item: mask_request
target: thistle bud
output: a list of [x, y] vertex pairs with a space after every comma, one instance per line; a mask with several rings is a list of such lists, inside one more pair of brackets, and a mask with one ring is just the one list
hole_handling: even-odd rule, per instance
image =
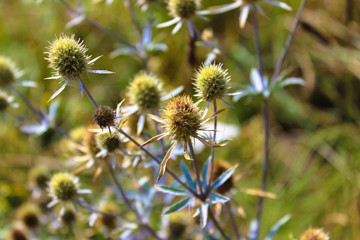
[[114, 152], [115, 150], [120, 148], [120, 144], [121, 142], [118, 135], [115, 134], [111, 136], [107, 133], [101, 135], [99, 135], [98, 140], [101, 147], [104, 148], [109, 152]]
[[160, 100], [161, 90], [159, 84], [159, 82], [157, 78], [151, 75], [144, 72], [137, 75], [135, 77], [131, 84], [130, 89], [130, 95], [132, 100], [139, 108], [139, 109], [144, 111], [149, 110], [155, 110], [159, 108], [160, 104]]
[[189, 139], [188, 138], [197, 136], [197, 132], [201, 127], [201, 114], [199, 109], [188, 96], [183, 96], [179, 97], [176, 97], [170, 100], [163, 112], [164, 123], [165, 131], [172, 139], [179, 141], [185, 141]]
[[34, 229], [38, 227], [40, 223], [39, 217], [40, 215], [40, 211], [38, 207], [34, 204], [26, 204], [19, 209], [19, 219], [23, 222], [26, 227], [30, 229]]
[[66, 210], [62, 216], [61, 215], [61, 220], [65, 225], [70, 226], [76, 219], [76, 215], [74, 211], [69, 209], [66, 209]]
[[195, 82], [194, 84], [199, 97], [205, 101], [213, 101], [222, 98], [227, 92], [229, 88], [228, 83], [230, 79], [227, 70], [223, 69], [221, 64], [215, 65], [217, 64], [212, 64], [207, 66], [202, 66], [196, 73], [194, 78]]
[[300, 239], [301, 240], [329, 240], [329, 237], [327, 233], [326, 233], [321, 229], [308, 229], [308, 230], [304, 232]]
[[15, 80], [16, 77], [15, 72], [15, 67], [14, 63], [10, 60], [4, 57], [0, 56], [0, 87], [3, 88], [7, 87], [12, 84]]
[[30, 181], [34, 183], [37, 188], [41, 189], [45, 189], [49, 180], [49, 175], [47, 169], [44, 167], [38, 166], [40, 167], [33, 168], [30, 173], [29, 176]]
[[[111, 229], [115, 229], [117, 224], [116, 217], [111, 215], [101, 214], [99, 219], [101, 224], [107, 228], [111, 230]], [[115, 213], [117, 212], [117, 208], [116, 207], [113, 203], [109, 202], [107, 202], [102, 206], [100, 210], [107, 213]]]
[[10, 103], [8, 99], [9, 99], [8, 95], [5, 92], [1, 91], [0, 92], [0, 112], [5, 112], [10, 105]]
[[114, 110], [108, 106], [102, 105], [95, 110], [92, 116], [95, 123], [99, 125], [102, 128], [113, 126], [115, 125], [115, 121], [116, 117]]
[[86, 55], [87, 49], [80, 40], [75, 40], [73, 35], [70, 37], [63, 35], [50, 44], [47, 60], [50, 62], [50, 67], [56, 71], [56, 75], [61, 77], [68, 81], [78, 80], [81, 74], [87, 69], [89, 62], [90, 57]]
[[76, 181], [74, 177], [71, 175], [67, 173], [56, 173], [51, 179], [49, 184], [50, 190], [50, 194], [58, 200], [65, 201], [71, 200], [77, 196], [78, 186]]
[[184, 19], [188, 19], [195, 15], [195, 14], [197, 7], [195, 0], [170, 0], [168, 4], [168, 7], [172, 16], [177, 17], [183, 18]]

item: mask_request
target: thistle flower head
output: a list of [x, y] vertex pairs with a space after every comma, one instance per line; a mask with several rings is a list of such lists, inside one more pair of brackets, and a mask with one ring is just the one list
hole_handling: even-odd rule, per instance
[[165, 131], [173, 140], [180, 141], [187, 141], [190, 137], [194, 137], [197, 135], [197, 131], [200, 130], [202, 121], [200, 111], [196, 104], [192, 101], [190, 97], [186, 96], [182, 96], [180, 97], [176, 97], [170, 100], [163, 112], [164, 124]]
[[195, 15], [195, 13], [197, 8], [197, 4], [195, 0], [169, 0], [168, 7], [172, 16], [177, 17], [179, 17], [183, 19], [188, 19]]
[[76, 215], [74, 211], [70, 209], [66, 209], [64, 213], [61, 217], [61, 221], [66, 225], [69, 226], [76, 220]]
[[95, 110], [92, 116], [95, 123], [99, 125], [101, 128], [113, 126], [115, 125], [116, 115], [114, 110], [108, 106], [102, 105]]
[[[117, 222], [116, 221], [116, 217], [112, 215], [101, 214], [99, 218], [101, 224], [104, 226], [109, 229], [115, 229], [116, 227]], [[106, 202], [100, 209], [101, 211], [109, 213], [116, 213], [117, 211], [116, 205], [111, 202]]]
[[0, 56], [0, 87], [4, 88], [7, 87], [15, 81], [16, 77], [16, 73], [15, 65], [12, 61], [7, 58]]
[[[221, 175], [229, 169], [230, 169], [230, 165], [226, 162], [222, 161], [216, 161], [214, 165], [213, 178], [211, 179], [215, 180], [218, 179]], [[232, 189], [234, 185], [233, 181], [233, 177], [232, 176], [227, 180], [221, 186], [216, 189], [217, 192], [221, 194], [224, 194], [228, 192]]]
[[78, 80], [81, 74], [88, 68], [90, 56], [86, 55], [87, 49], [80, 40], [75, 40], [74, 35], [70, 37], [63, 35], [51, 43], [47, 53], [48, 55], [47, 59], [50, 63], [50, 67], [56, 71], [56, 75], [68, 81]]
[[121, 142], [119, 136], [116, 134], [111, 135], [108, 133], [103, 133], [105, 134], [98, 135], [98, 142], [102, 148], [106, 149], [107, 151], [107, 152], [111, 153], [120, 148], [120, 144]]
[[29, 178], [30, 178], [30, 181], [34, 183], [37, 188], [41, 189], [45, 189], [49, 180], [49, 175], [47, 169], [44, 167], [39, 166], [39, 167], [34, 168], [31, 170]]
[[40, 215], [40, 209], [34, 204], [29, 204], [26, 204], [19, 209], [19, 217], [26, 227], [30, 229], [34, 229], [38, 227], [40, 223], [39, 217]]
[[58, 200], [63, 201], [68, 201], [73, 199], [77, 196], [78, 186], [77, 182], [74, 176], [71, 175], [67, 173], [56, 173], [51, 179], [49, 184], [50, 190], [50, 194], [55, 198]]
[[144, 72], [137, 74], [131, 84], [130, 89], [130, 95], [133, 102], [137, 105], [139, 109], [144, 111], [149, 110], [155, 110], [159, 108], [160, 104], [161, 90], [158, 79], [152, 75]]
[[196, 73], [194, 78], [195, 82], [194, 84], [199, 97], [205, 101], [213, 101], [222, 98], [227, 92], [229, 88], [229, 82], [230, 78], [227, 71], [222, 68], [222, 64], [212, 64], [207, 66], [202, 66]]
[[308, 230], [304, 232], [300, 239], [301, 240], [329, 240], [329, 237], [327, 233], [326, 233], [321, 229], [308, 229]]
[[0, 112], [5, 112], [10, 105], [9, 98], [9, 97], [5, 92], [1, 91], [0, 92]]

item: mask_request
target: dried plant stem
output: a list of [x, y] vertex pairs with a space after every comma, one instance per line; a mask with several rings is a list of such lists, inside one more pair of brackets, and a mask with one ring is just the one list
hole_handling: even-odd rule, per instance
[[196, 155], [195, 154], [192, 143], [191, 139], [188, 140], [189, 144], [188, 144], [190, 152], [190, 153], [192, 160], [191, 160], [193, 164], [194, 169], [196, 176], [196, 180], [199, 187], [201, 198], [203, 200], [205, 200], [206, 197], [203, 190], [200, 177], [199, 170], [197, 163]]
[[299, 24], [301, 16], [302, 13], [304, 8], [307, 1], [308, 0], [302, 0], [301, 4], [294, 22], [289, 35], [286, 42], [285, 46], [278, 60], [271, 80], [271, 84], [273, 84], [276, 80], [279, 74], [283, 63], [290, 46], [295, 34], [297, 27]]
[[[211, 151], [210, 166], [210, 173], [209, 180], [206, 193], [207, 195], [211, 191], [211, 187], [213, 172], [214, 164], [215, 152], [215, 148], [213, 147], [211, 147]], [[216, 138], [217, 122], [217, 116], [215, 116], [214, 119], [214, 129], [212, 141], [215, 143], [216, 142]], [[214, 115], [217, 111], [217, 109], [216, 100], [214, 100], [213, 103], [213, 109]]]
[[240, 240], [241, 240], [241, 235], [239, 230], [236, 224], [236, 222], [234, 218], [233, 214], [231, 210], [231, 206], [230, 202], [226, 202], [224, 205], [227, 212], [229, 216], [230, 220], [231, 223], [235, 234], [237, 239]]

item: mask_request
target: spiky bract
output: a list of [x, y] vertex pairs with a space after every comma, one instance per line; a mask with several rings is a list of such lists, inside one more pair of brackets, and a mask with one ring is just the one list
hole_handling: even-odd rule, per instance
[[300, 239], [301, 240], [329, 240], [329, 237], [327, 233], [326, 233], [321, 229], [308, 229], [308, 230], [304, 232]]
[[115, 121], [116, 117], [115, 112], [111, 107], [103, 105], [101, 105], [95, 110], [92, 116], [95, 123], [99, 125], [101, 128], [113, 126], [115, 125]]
[[168, 4], [168, 7], [172, 16], [177, 17], [183, 18], [184, 19], [188, 19], [195, 15], [195, 13], [197, 8], [197, 4], [195, 0], [170, 0]]
[[12, 61], [5, 57], [0, 56], [0, 87], [3, 88], [7, 87], [12, 84], [15, 81], [16, 77], [15, 71], [16, 73], [15, 65]]
[[190, 137], [194, 137], [197, 135], [197, 131], [201, 129], [201, 114], [199, 109], [196, 104], [192, 101], [190, 97], [186, 96], [182, 96], [180, 97], [176, 97], [170, 100], [163, 112], [164, 124], [165, 131], [173, 140], [180, 141], [187, 141]]
[[159, 109], [160, 104], [161, 88], [158, 79], [153, 75], [143, 72], [136, 75], [133, 80], [130, 87], [130, 95], [133, 102], [137, 105], [140, 110], [144, 111], [151, 110], [155, 110]]
[[78, 186], [75, 180], [74, 176], [71, 175], [67, 173], [56, 173], [51, 179], [49, 184], [50, 190], [50, 194], [58, 200], [65, 201], [71, 200], [75, 198], [77, 196]]
[[222, 69], [222, 64], [212, 64], [207, 66], [202, 66], [196, 73], [194, 79], [195, 80], [194, 84], [199, 97], [205, 101], [213, 101], [222, 98], [227, 92], [229, 88], [228, 83], [230, 79], [227, 70]]
[[70, 37], [63, 35], [57, 39], [53, 42], [49, 48], [48, 56], [47, 60], [50, 62], [50, 66], [56, 71], [56, 76], [60, 76], [60, 77], [70, 81], [79, 80], [80, 76], [87, 68], [89, 64], [89, 59], [90, 57], [86, 55], [87, 49], [80, 40], [75, 40], [74, 35]]

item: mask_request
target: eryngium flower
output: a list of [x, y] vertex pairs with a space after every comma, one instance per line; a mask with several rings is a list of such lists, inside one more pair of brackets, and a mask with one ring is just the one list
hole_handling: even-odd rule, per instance
[[65, 225], [70, 226], [76, 219], [76, 215], [74, 211], [70, 209], [66, 209], [66, 210], [62, 216], [61, 215], [61, 220]]
[[0, 112], [5, 112], [9, 106], [10, 104], [8, 100], [8, 96], [4, 93], [6, 92], [0, 91]]
[[304, 232], [300, 239], [301, 240], [329, 240], [329, 237], [327, 233], [326, 233], [321, 229], [308, 229], [308, 230]]
[[197, 8], [197, 4], [196, 4], [195, 0], [170, 0], [168, 4], [168, 7], [172, 16], [174, 17], [178, 17], [187, 19], [192, 17], [195, 13]]
[[157, 78], [148, 73], [143, 72], [137, 75], [136, 75], [130, 86], [130, 96], [133, 102], [137, 105], [140, 110], [144, 111], [155, 110], [159, 109], [160, 105], [161, 91], [160, 84]]
[[71, 200], [75, 198], [77, 196], [78, 186], [76, 179], [71, 175], [67, 173], [56, 173], [51, 179], [49, 184], [50, 190], [50, 194], [58, 200], [65, 201]]
[[15, 81], [16, 77], [16, 73], [15, 66], [13, 62], [7, 58], [0, 56], [0, 87], [3, 88], [7, 87], [13, 83]]
[[210, 102], [219, 99], [223, 98], [227, 92], [229, 88], [229, 84], [230, 76], [228, 75], [228, 71], [223, 69], [221, 64], [215, 65], [217, 64], [213, 64], [206, 66], [202, 66], [196, 73], [194, 77], [195, 83], [194, 81], [195, 88], [198, 94], [197, 94], [201, 99], [201, 100]]
[[96, 109], [93, 114], [93, 118], [94, 122], [100, 126], [101, 128], [110, 127], [115, 125], [116, 115], [114, 110], [108, 106], [102, 105], [97, 108]]
[[34, 229], [38, 227], [40, 223], [39, 216], [40, 218], [40, 209], [35, 204], [31, 204], [30, 203], [23, 205], [19, 210], [19, 217], [20, 219], [24, 224], [27, 228]]

